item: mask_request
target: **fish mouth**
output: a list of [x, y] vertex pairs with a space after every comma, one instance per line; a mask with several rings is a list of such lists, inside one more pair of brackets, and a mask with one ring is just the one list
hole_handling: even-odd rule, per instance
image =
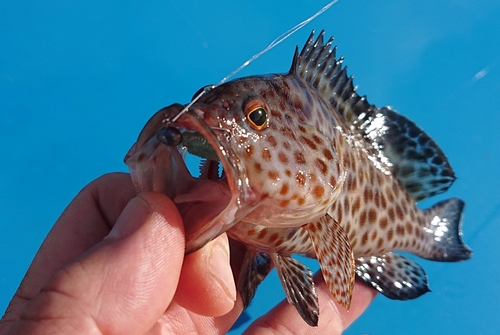
[[[230, 228], [256, 207], [256, 197], [246, 178], [246, 172], [231, 145], [229, 132], [218, 128], [210, 127], [203, 119], [203, 111], [193, 108], [178, 116], [185, 106], [178, 104], [174, 104], [159, 111], [146, 123], [137, 140], [125, 157], [125, 162], [129, 168], [134, 185], [138, 191], [153, 191], [162, 193], [170, 197], [176, 205], [183, 219], [186, 241], [186, 254], [197, 250]], [[185, 155], [187, 151], [204, 159], [202, 165], [200, 175], [196, 177], [191, 174], [186, 166]], [[219, 164], [222, 166], [222, 174], [217, 173]], [[174, 122], [168, 121], [175, 118]]]

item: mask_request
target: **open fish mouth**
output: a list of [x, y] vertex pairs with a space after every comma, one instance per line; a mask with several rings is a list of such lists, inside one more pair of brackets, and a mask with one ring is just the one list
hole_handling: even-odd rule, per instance
[[[137, 140], [125, 157], [125, 162], [130, 169], [132, 180], [138, 191], [153, 191], [162, 193], [170, 197], [176, 205], [183, 219], [186, 238], [186, 253], [193, 252], [224, 232], [239, 221], [256, 206], [256, 197], [248, 183], [245, 169], [231, 147], [229, 131], [209, 126], [203, 119], [203, 110], [191, 109], [184, 113], [173, 122], [169, 122], [185, 107], [179, 104], [174, 104], [159, 111], [149, 120], [141, 132]], [[186, 151], [203, 159], [199, 176], [191, 175], [186, 165]], [[221, 166], [223, 173], [218, 173]]]

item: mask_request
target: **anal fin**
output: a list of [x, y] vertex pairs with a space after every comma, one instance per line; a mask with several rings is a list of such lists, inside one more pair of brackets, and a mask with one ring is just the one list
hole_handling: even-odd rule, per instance
[[355, 277], [354, 268], [354, 257], [346, 234], [343, 228], [332, 218], [327, 214], [316, 221], [307, 224], [305, 227], [309, 233], [319, 262], [324, 279], [332, 295], [339, 304], [349, 309], [351, 301]]
[[401, 300], [407, 300], [416, 298], [430, 291], [428, 285], [427, 275], [421, 266], [411, 259], [404, 256], [389, 252], [383, 255], [367, 257], [361, 257], [356, 260], [356, 274], [359, 280], [372, 287], [390, 299]]
[[317, 326], [319, 315], [319, 304], [314, 282], [312, 272], [309, 268], [293, 258], [275, 253], [272, 253], [271, 255], [287, 297], [288, 302], [295, 307], [305, 322], [311, 326]]

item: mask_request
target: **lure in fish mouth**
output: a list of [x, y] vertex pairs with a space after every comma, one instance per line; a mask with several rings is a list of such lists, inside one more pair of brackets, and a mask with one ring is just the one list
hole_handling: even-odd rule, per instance
[[[379, 108], [368, 103], [366, 97], [358, 95], [341, 57], [337, 60], [331, 39], [324, 43], [322, 32], [315, 41], [313, 32], [300, 53], [296, 50], [289, 73], [241, 78], [207, 90], [187, 105], [175, 104], [160, 110], [149, 120], [125, 158], [136, 189], [162, 192], [174, 200], [184, 221], [187, 253], [194, 251], [224, 232], [247, 247], [237, 286], [246, 307], [252, 298], [257, 287], [271, 269], [275, 267], [289, 301], [308, 325], [317, 326], [319, 316], [319, 304], [310, 269], [291, 256], [297, 253], [318, 259], [322, 274], [333, 298], [341, 305], [349, 309], [355, 277], [391, 299], [406, 300], [416, 298], [429, 291], [426, 272], [413, 260], [396, 252], [401, 251], [434, 261], [453, 262], [469, 259], [472, 251], [462, 242], [461, 224], [464, 201], [454, 198], [444, 200], [425, 210], [418, 208], [416, 202], [446, 191], [455, 180], [455, 175], [444, 153], [426, 133], [410, 120], [388, 107]], [[183, 158], [185, 151], [204, 159], [199, 178], [191, 176]], [[219, 175], [219, 164], [224, 171]]]
[[[209, 126], [203, 119], [205, 114], [202, 110], [194, 108], [184, 113], [174, 122], [170, 121], [184, 109], [184, 105], [174, 104], [159, 111], [153, 116], [141, 132], [137, 141], [127, 154], [124, 160], [130, 169], [133, 182], [138, 190], [149, 190], [163, 193], [171, 197], [176, 204], [184, 221], [186, 237], [186, 254], [195, 251], [226, 230], [243, 217], [255, 206], [256, 198], [245, 177], [245, 167], [238, 164], [238, 159], [228, 144], [228, 132], [223, 129]], [[199, 178], [190, 174], [183, 159], [186, 151], [203, 159]], [[223, 169], [222, 175], [219, 174], [219, 164]]]

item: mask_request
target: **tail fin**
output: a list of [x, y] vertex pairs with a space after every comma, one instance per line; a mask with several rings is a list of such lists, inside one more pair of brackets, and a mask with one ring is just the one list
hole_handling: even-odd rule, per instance
[[436, 261], [451, 262], [459, 261], [469, 259], [473, 252], [464, 244], [461, 238], [462, 233], [461, 230], [462, 212], [465, 204], [462, 200], [455, 198], [450, 199], [439, 202], [430, 208], [424, 211], [426, 222], [426, 226], [423, 231], [428, 234], [429, 239], [431, 243], [429, 251], [423, 258]]

